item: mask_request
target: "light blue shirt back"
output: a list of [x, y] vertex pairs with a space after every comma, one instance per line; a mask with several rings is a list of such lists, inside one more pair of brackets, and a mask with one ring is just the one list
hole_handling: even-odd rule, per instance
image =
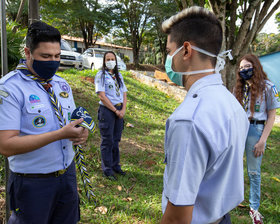
[[223, 86], [220, 74], [213, 74], [200, 79], [193, 84], [187, 94], [183, 102], [168, 119], [166, 123], [165, 146], [165, 158], [166, 166], [164, 174], [164, 187], [162, 197], [162, 210], [164, 214], [168, 200], [173, 204], [177, 206], [194, 206], [192, 224], [204, 224], [214, 222], [238, 205], [244, 199], [243, 156], [249, 123], [245, 112], [233, 95]]
[[[15, 70], [3, 77], [0, 81], [0, 130], [19, 130], [21, 136], [42, 134], [48, 132], [54, 131], [59, 129], [59, 123], [51, 104], [48, 93], [44, 89], [41, 84], [24, 75], [21, 71]], [[71, 141], [64, 139], [65, 140], [56, 141], [34, 151], [9, 157], [8, 159], [10, 168], [13, 172], [24, 173], [48, 173], [63, 169], [69, 166], [73, 160], [74, 154]], [[75, 109], [75, 105], [71, 89], [67, 82], [56, 74], [51, 82], [50, 82], [59, 102], [61, 103], [66, 120], [66, 123], [69, 123], [72, 111]]]
[[[106, 97], [110, 100], [113, 105], [115, 105], [119, 103], [123, 103], [123, 93], [128, 91], [126, 87], [122, 76], [120, 72], [119, 74], [120, 78], [122, 82], [122, 84], [119, 89], [120, 93], [119, 97], [116, 93], [116, 89], [115, 82], [111, 75], [110, 75], [108, 71], [105, 71], [105, 77], [101, 77], [103, 76], [102, 71], [100, 71], [96, 74], [95, 81], [95, 89], [96, 93], [101, 92], [105, 92]], [[99, 104], [103, 105], [102, 101], [99, 101]]]

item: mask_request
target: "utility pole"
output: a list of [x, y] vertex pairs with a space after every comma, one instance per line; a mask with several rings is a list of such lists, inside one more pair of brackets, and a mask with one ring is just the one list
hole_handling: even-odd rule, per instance
[[[8, 69], [7, 50], [7, 42], [6, 23], [6, 19], [5, 4], [5, 0], [1, 0], [1, 8], [0, 12], [1, 22], [1, 76], [0, 78], [7, 74], [8, 73]], [[8, 220], [10, 215], [10, 211], [9, 194], [7, 188], [8, 181], [9, 175], [9, 167], [8, 160], [9, 159], [5, 158], [5, 188], [6, 212], [6, 223], [8, 223]]]
[[39, 21], [40, 20], [39, 15], [39, 0], [28, 0], [28, 17], [29, 21], [28, 23], [29, 25], [36, 21]]

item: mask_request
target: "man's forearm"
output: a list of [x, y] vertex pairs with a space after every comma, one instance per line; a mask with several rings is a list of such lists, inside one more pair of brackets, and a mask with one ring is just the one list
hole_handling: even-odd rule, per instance
[[193, 206], [175, 206], [170, 203], [169, 200], [164, 214], [160, 223], [161, 224], [190, 224], [192, 219]]
[[8, 157], [14, 155], [21, 154], [33, 151], [53, 142], [62, 139], [63, 137], [61, 134], [60, 130], [56, 130], [56, 131], [49, 132], [37, 135], [32, 135], [20, 136], [19, 135], [14, 133], [19, 131], [0, 131], [0, 137], [1, 141], [0, 146], [0, 153], [5, 156]]

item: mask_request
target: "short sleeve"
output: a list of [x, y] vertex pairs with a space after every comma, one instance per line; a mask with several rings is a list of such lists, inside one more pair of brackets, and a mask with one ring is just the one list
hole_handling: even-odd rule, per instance
[[280, 101], [279, 94], [275, 86], [276, 85], [267, 85], [266, 104], [267, 102], [267, 110], [271, 110], [273, 109], [280, 108]]
[[0, 85], [0, 130], [20, 130], [21, 122], [21, 108], [19, 103], [15, 96], [4, 87], [4, 85]]
[[170, 129], [170, 134], [167, 139], [168, 143], [167, 158], [167, 164], [168, 168], [167, 173], [168, 179], [165, 185], [166, 189], [164, 191], [169, 201], [175, 205], [193, 205], [195, 202], [201, 182], [205, 174], [206, 170], [209, 152], [207, 148], [207, 142], [201, 131], [190, 121], [177, 121], [171, 131]]
[[96, 93], [101, 92], [105, 92], [105, 80], [106, 79], [102, 80], [102, 71], [100, 71], [96, 74], [95, 81], [95, 91]]

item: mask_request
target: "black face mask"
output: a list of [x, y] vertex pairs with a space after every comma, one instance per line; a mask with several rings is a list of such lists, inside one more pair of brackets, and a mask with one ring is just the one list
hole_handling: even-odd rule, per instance
[[244, 80], [249, 80], [253, 75], [253, 68], [248, 68], [250, 69], [244, 69], [239, 72], [240, 77]]
[[33, 64], [32, 66], [34, 70], [41, 78], [45, 79], [49, 79], [53, 77], [58, 68], [60, 64], [60, 61], [41, 61], [33, 59]]

